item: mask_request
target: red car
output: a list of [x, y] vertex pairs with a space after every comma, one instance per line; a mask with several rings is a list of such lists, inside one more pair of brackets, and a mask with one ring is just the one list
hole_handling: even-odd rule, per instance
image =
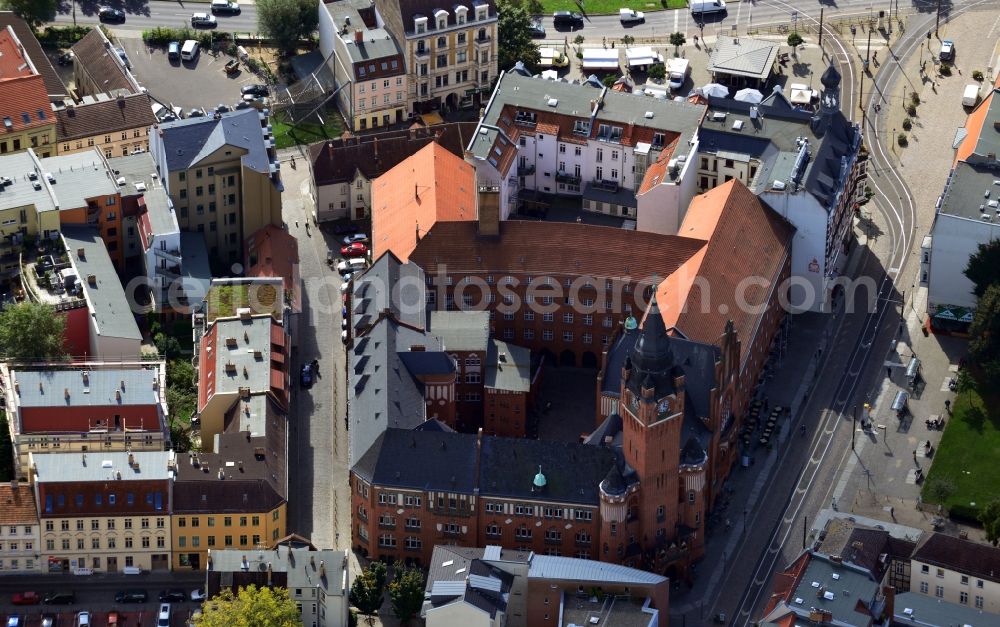
[[359, 257], [364, 255], [369, 251], [366, 245], [360, 242], [354, 242], [354, 243], [347, 245], [341, 247], [341, 255], [345, 257]]
[[12, 605], [38, 605], [41, 601], [41, 597], [35, 592], [22, 592], [20, 593], [15, 593], [12, 597]]

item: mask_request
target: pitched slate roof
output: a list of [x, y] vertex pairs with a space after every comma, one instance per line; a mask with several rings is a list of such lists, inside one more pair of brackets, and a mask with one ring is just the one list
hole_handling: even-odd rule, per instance
[[110, 42], [103, 34], [99, 28], [95, 27], [71, 48], [75, 58], [74, 63], [80, 66], [95, 82], [100, 87], [100, 91], [107, 93], [112, 93], [118, 90], [124, 90], [130, 93], [140, 92], [139, 86], [123, 64], [117, 53], [113, 49]]
[[376, 438], [375, 442], [355, 464], [352, 470], [366, 481], [381, 486], [418, 490], [472, 493], [478, 480], [475, 472], [476, 458], [476, 435], [450, 432], [389, 428]]
[[24, 20], [9, 11], [0, 11], [0, 28], [6, 28], [10, 26], [20, 41], [36, 70], [42, 77], [49, 99], [55, 101], [62, 100], [69, 96], [68, 91], [30, 27]]
[[379, 257], [362, 275], [354, 280], [352, 295], [352, 324], [358, 334], [362, 334], [367, 327], [375, 323], [382, 312], [388, 308], [395, 319], [415, 329], [422, 330], [427, 328], [427, 318], [425, 288], [425, 275], [420, 267], [412, 263], [403, 263], [393, 253], [389, 252]]
[[116, 133], [126, 130], [153, 126], [158, 122], [152, 112], [149, 95], [140, 93], [127, 95], [118, 98], [62, 108], [55, 112], [57, 123], [57, 141], [65, 141], [99, 135]]
[[225, 113], [221, 115], [179, 120], [160, 124], [159, 128], [166, 166], [169, 172], [186, 170], [211, 155], [224, 146], [230, 146], [242, 151], [241, 161], [245, 167], [260, 173], [268, 173], [270, 161], [262, 130], [260, 114], [257, 110], [251, 108]]
[[924, 536], [918, 543], [912, 557], [913, 561], [929, 564], [993, 582], [1000, 582], [1000, 549], [989, 545], [970, 541], [939, 533], [932, 533]]
[[351, 181], [358, 171], [367, 179], [373, 180], [432, 142], [436, 142], [456, 156], [463, 157], [464, 147], [471, 138], [477, 124], [470, 122], [459, 122], [439, 125], [345, 137], [309, 145], [309, 153], [316, 185], [321, 186]]
[[[435, 10], [444, 9], [449, 12], [447, 28], [454, 28], [457, 24], [455, 7], [463, 6], [468, 9], [466, 26], [470, 28], [476, 24], [471, 18], [475, 15], [475, 9], [477, 5], [485, 4], [489, 7], [488, 12], [489, 19], [497, 19], [497, 10], [493, 0], [462, 0], [445, 3], [435, 0], [390, 0], [387, 8], [398, 15], [406, 34], [413, 34], [414, 28], [414, 18], [419, 15], [428, 17], [427, 31], [432, 34], [438, 30], [434, 14]], [[380, 12], [385, 12], [386, 8], [379, 2]]]

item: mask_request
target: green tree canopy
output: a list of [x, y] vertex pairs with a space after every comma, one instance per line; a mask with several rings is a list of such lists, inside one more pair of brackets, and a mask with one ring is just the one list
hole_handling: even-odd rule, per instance
[[29, 362], [57, 360], [66, 357], [64, 343], [65, 317], [56, 314], [54, 308], [49, 305], [26, 301], [7, 307], [0, 312], [0, 356], [14, 361]]
[[647, 74], [648, 78], [659, 80], [663, 80], [666, 76], [666, 69], [663, 63], [658, 63], [653, 65], [648, 69]]
[[973, 321], [969, 330], [970, 335], [969, 352], [974, 364], [973, 372], [980, 383], [986, 386], [991, 386], [1000, 382], [1000, 285], [992, 284], [987, 287], [982, 297], [979, 298]]
[[669, 43], [675, 47], [675, 55], [676, 55], [678, 48], [686, 43], [686, 38], [684, 34], [680, 32], [675, 32], [670, 35], [669, 39]]
[[394, 615], [404, 624], [419, 614], [423, 602], [425, 582], [422, 572], [414, 568], [406, 567], [400, 562], [396, 562], [394, 569], [394, 579], [388, 585], [390, 600]]
[[513, 67], [517, 61], [521, 61], [528, 67], [535, 67], [540, 60], [540, 54], [537, 46], [532, 38], [530, 29], [532, 22], [532, 17], [524, 7], [509, 0], [497, 0], [499, 53], [498, 64], [500, 70], [507, 70]]
[[977, 298], [982, 297], [989, 285], [1000, 283], [1000, 240], [993, 240], [980, 244], [976, 252], [970, 257], [964, 273], [967, 278], [975, 284], [973, 292]]
[[35, 28], [39, 27], [42, 23], [50, 21], [56, 14], [59, 2], [58, 0], [0, 0], [0, 7], [11, 11], [23, 19], [31, 26]]
[[386, 577], [386, 566], [380, 562], [373, 562], [357, 576], [351, 586], [350, 593], [350, 601], [367, 620], [371, 624], [371, 617], [377, 613], [382, 604], [384, 597], [383, 593]]
[[788, 35], [787, 40], [787, 45], [793, 48], [796, 48], [804, 42], [804, 41], [800, 34], [796, 32], [793, 32]]
[[309, 37], [318, 27], [318, 13], [316, 3], [311, 0], [257, 0], [256, 5], [259, 30], [273, 40], [283, 52], [288, 53], [293, 52], [301, 39]]
[[1000, 545], [1000, 500], [993, 500], [981, 510], [979, 518], [984, 527], [986, 534], [986, 539], [994, 546]]
[[301, 627], [302, 624], [297, 606], [290, 598], [287, 589], [278, 587], [270, 588], [251, 585], [239, 589], [239, 594], [234, 596], [228, 589], [204, 603], [202, 616], [196, 620], [197, 627]]

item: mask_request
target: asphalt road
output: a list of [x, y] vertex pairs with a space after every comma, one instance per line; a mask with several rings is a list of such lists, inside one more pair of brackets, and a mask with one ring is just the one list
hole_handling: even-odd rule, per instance
[[[114, 32], [135, 35], [144, 30], [158, 26], [174, 28], [190, 26], [190, 16], [196, 12], [209, 12], [209, 3], [156, 0], [145, 2], [133, 0], [108, 0], [103, 2], [70, 0], [60, 4], [60, 11], [53, 23], [64, 24], [74, 24], [74, 15], [76, 24], [99, 24], [97, 13], [100, 6], [109, 6], [124, 9], [127, 15], [125, 22], [106, 25]], [[257, 22], [255, 5], [243, 4], [239, 15], [217, 15], [218, 25], [217, 30], [233, 32], [257, 32]]]

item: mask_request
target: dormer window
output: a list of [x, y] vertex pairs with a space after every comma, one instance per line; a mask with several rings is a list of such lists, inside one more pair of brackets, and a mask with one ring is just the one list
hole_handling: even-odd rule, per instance
[[434, 12], [436, 23], [438, 29], [443, 29], [447, 28], [447, 23], [449, 13], [443, 9], [439, 9]]
[[487, 19], [487, 15], [488, 7], [483, 6], [481, 7], [477, 7], [476, 12], [476, 21], [483, 21]]
[[467, 7], [459, 5], [454, 8], [455, 12], [457, 24], [461, 25], [466, 23], [467, 11], [468, 11]]
[[423, 16], [416, 16], [414, 19], [415, 31], [418, 35], [426, 32], [427, 28], [427, 24], [428, 18]]

